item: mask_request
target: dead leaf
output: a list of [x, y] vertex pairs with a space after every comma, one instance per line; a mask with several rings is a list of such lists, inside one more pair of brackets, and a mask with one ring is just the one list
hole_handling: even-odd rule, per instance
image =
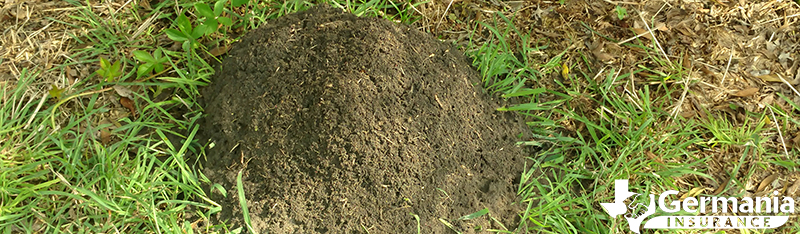
[[696, 112], [699, 116], [699, 118], [704, 120], [707, 119], [706, 112], [708, 111], [702, 106], [701, 106], [695, 97], [692, 97], [691, 100], [693, 105]]
[[604, 63], [609, 64], [613, 63], [614, 56], [611, 55], [607, 53], [601, 52], [597, 52], [599, 53], [595, 53], [595, 55], [600, 61]]
[[691, 111], [691, 110], [689, 111], [685, 111], [680, 114], [682, 117], [687, 119], [692, 117], [696, 115], [695, 111]]
[[522, 9], [525, 5], [524, 4], [524, 1], [507, 1], [509, 2], [504, 2], [511, 8], [512, 12], [520, 11], [518, 10]]
[[704, 64], [700, 63], [699, 63], [701, 71], [706, 75], [712, 78], [716, 78], [716, 74], [710, 70]]
[[12, 10], [9, 12], [17, 18], [15, 19], [22, 20], [26, 19], [28, 11], [25, 6], [16, 6], [18, 7], [14, 10]]
[[730, 182], [731, 182], [731, 178], [728, 178], [725, 182], [719, 185], [719, 186], [711, 195], [717, 196], [721, 194], [725, 189]]
[[651, 40], [653, 39], [651, 34], [648, 31], [648, 30], [640, 28], [632, 28], [633, 31], [638, 35], [643, 35], [641, 36]]
[[767, 95], [759, 101], [759, 104], [762, 106], [771, 105], [773, 104], [775, 95], [773, 94], [769, 94]]
[[663, 160], [661, 160], [661, 158], [657, 156], [653, 153], [649, 151], [645, 151], [645, 155], [651, 160], [653, 160], [659, 163], [664, 164]]
[[773, 174], [764, 179], [760, 184], [756, 191], [756, 192], [760, 192], [767, 188], [774, 180], [778, 178], [778, 174], [777, 173], [773, 173]]
[[109, 128], [104, 128], [100, 130], [100, 136], [101, 142], [103, 145], [107, 145], [110, 142], [111, 138], [111, 132], [107, 129]]
[[793, 138], [792, 141], [794, 145], [795, 148], [800, 148], [800, 134], [799, 134]]
[[666, 17], [669, 19], [673, 19], [677, 18], [681, 19], [686, 17], [688, 14], [689, 13], [685, 10], [678, 8], [673, 8], [666, 12]]
[[120, 100], [120, 104], [128, 109], [132, 114], [134, 119], [136, 118], [136, 111], [134, 103], [132, 100], [126, 97], [121, 97]]
[[744, 97], [751, 96], [755, 94], [759, 91], [759, 88], [754, 87], [750, 87], [752, 88], [743, 89], [731, 95], [739, 97]]
[[690, 197], [694, 197], [701, 194], [701, 193], [705, 191], [705, 188], [701, 188], [698, 187], [694, 188], [693, 188], [687, 193], [682, 196], [681, 197], [680, 199], [681, 201], [685, 199], [686, 198]]
[[656, 24], [655, 29], [661, 31], [668, 31], [669, 29], [666, 25], [665, 23], [661, 23], [661, 22]]
[[683, 60], [681, 65], [686, 68], [687, 71], [692, 71], [693, 69], [693, 64], [691, 59], [690, 58], [688, 51], [687, 50], [684, 54]]
[[[115, 127], [112, 125], [113, 126], [102, 127], [99, 131], [99, 136], [102, 144], [104, 145], [108, 145], [108, 144], [111, 140], [111, 129]], [[112, 124], [107, 120], [102, 120], [96, 125], [100, 126]]]
[[613, 63], [614, 58], [615, 57], [610, 54], [603, 51], [604, 46], [604, 42], [601, 42], [597, 43], [595, 48], [591, 50], [594, 56], [599, 60], [604, 63], [609, 64]]
[[767, 74], [765, 75], [761, 75], [756, 77], [759, 78], [765, 81], [766, 82], [782, 82], [780, 78], [777, 75], [773, 74]]
[[122, 97], [132, 98], [131, 94], [132, 94], [133, 91], [128, 88], [124, 86], [118, 85], [114, 85], [113, 88], [116, 92], [116, 93]]
[[76, 72], [75, 74], [73, 70], [72, 70], [70, 66], [66, 66], [65, 69], [65, 74], [68, 79], [72, 79], [75, 75], [76, 77]]
[[800, 191], [800, 179], [797, 179], [787, 190], [787, 195], [794, 196], [796, 196], [798, 191], [799, 189]]
[[209, 49], [209, 53], [216, 57], [217, 56], [223, 55], [223, 54], [227, 53], [230, 47], [228, 46], [219, 46], [217, 47], [210, 50]]

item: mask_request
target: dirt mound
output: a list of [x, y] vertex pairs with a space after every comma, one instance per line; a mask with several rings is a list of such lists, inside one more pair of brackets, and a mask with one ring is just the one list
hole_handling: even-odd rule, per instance
[[516, 192], [526, 153], [513, 145], [527, 129], [513, 114], [494, 111], [499, 104], [472, 84], [480, 82], [478, 75], [460, 51], [416, 30], [380, 19], [360, 18], [330, 7], [315, 7], [310, 10], [285, 16], [249, 33], [231, 50], [211, 84], [203, 90], [206, 114], [200, 138], [213, 140], [215, 146], [207, 151], [204, 173], [214, 182], [222, 184], [230, 193], [226, 199], [217, 192], [212, 196], [225, 206], [219, 218], [241, 226], [242, 215], [235, 191], [235, 176], [240, 169], [245, 171], [244, 187], [254, 226], [257, 230], [279, 233], [416, 233], [417, 223], [412, 213], [420, 217], [422, 233], [446, 233], [449, 229], [439, 219], [450, 221], [458, 231], [474, 232], [476, 228], [503, 229], [486, 216], [466, 221], [456, 221], [459, 217], [487, 208], [492, 216], [506, 225], [518, 224], [520, 208], [516, 203]]

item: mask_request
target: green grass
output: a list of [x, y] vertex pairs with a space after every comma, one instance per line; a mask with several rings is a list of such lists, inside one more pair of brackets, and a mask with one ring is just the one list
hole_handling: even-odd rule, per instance
[[[0, 156], [0, 229], [13, 232], [38, 233], [92, 233], [107, 232], [138, 233], [142, 232], [177, 233], [194, 230], [204, 232], [228, 232], [224, 225], [209, 223], [208, 217], [221, 210], [221, 206], [210, 199], [201, 187], [209, 182], [187, 155], [201, 155], [204, 148], [193, 139], [199, 128], [196, 123], [203, 109], [195, 103], [199, 86], [203, 86], [214, 71], [206, 61], [209, 45], [229, 44], [237, 39], [225, 30], [211, 31], [200, 36], [190, 35], [206, 24], [198, 15], [196, 3], [189, 1], [163, 1], [142, 17], [139, 7], [100, 16], [96, 8], [86, 6], [86, 2], [70, 1], [77, 9], [65, 20], [49, 19], [68, 27], [88, 29], [85, 35], [69, 35], [81, 47], [72, 51], [71, 61], [52, 68], [63, 73], [67, 66], [80, 65], [98, 67], [98, 72], [81, 80], [70, 89], [53, 90], [59, 95], [50, 95], [46, 92], [29, 92], [41, 88], [37, 81], [40, 67], [23, 71], [11, 89], [3, 89], [4, 104], [0, 110]], [[232, 7], [233, 2], [223, 1], [225, 14], [233, 18], [232, 27], [250, 31], [268, 19], [307, 8], [313, 4], [301, 1], [250, 3], [240, 7]], [[407, 23], [416, 19], [402, 8], [404, 4], [375, 0], [364, 3], [344, 1], [330, 3], [364, 16], [384, 16]], [[162, 47], [168, 44], [156, 39], [165, 32], [155, 27], [148, 27], [134, 38], [130, 35], [151, 16], [157, 21], [172, 23], [168, 28], [187, 33], [178, 50]], [[134, 114], [111, 120], [112, 112], [120, 110], [115, 106], [113, 86], [141, 87], [129, 97], [136, 102]], [[178, 136], [178, 142], [168, 140], [168, 135]], [[185, 15], [185, 20], [174, 21], [178, 15]], [[168, 94], [166, 99], [154, 99], [164, 93]], [[146, 64], [151, 69], [135, 69]], [[210, 185], [224, 194], [220, 186]], [[384, 14], [388, 10], [395, 10], [393, 15]], [[161, 72], [157, 78], [150, 72]], [[208, 1], [214, 7], [217, 1]], [[204, 227], [195, 226], [202, 222]]]
[[[9, 232], [42, 233], [141, 233], [230, 232], [224, 224], [210, 223], [207, 217], [222, 210], [201, 187], [212, 187], [223, 195], [228, 193], [199, 173], [188, 155], [202, 155], [204, 147], [195, 140], [202, 108], [195, 102], [199, 89], [215, 71], [206, 61], [210, 48], [227, 45], [269, 19], [305, 9], [320, 2], [294, 1], [249, 2], [241, 6], [224, 0], [221, 12], [232, 20], [229, 28], [208, 31], [205, 19], [194, 0], [163, 1], [146, 14], [136, 7], [102, 16], [93, 8], [82, 7], [69, 16], [71, 21], [52, 20], [68, 27], [87, 28], [86, 35], [70, 35], [82, 47], [71, 52], [71, 61], [52, 68], [63, 73], [67, 66], [90, 66], [104, 71], [83, 79], [57, 97], [48, 95], [37, 79], [43, 68], [24, 69], [16, 83], [1, 92], [6, 99], [0, 110], [0, 229]], [[542, 152], [530, 156], [518, 190], [526, 209], [521, 215], [523, 221], [508, 231], [536, 233], [605, 233], [625, 231], [624, 218], [607, 216], [598, 203], [612, 200], [614, 179], [631, 179], [632, 191], [656, 193], [673, 189], [685, 192], [687, 184], [700, 188], [704, 179], [720, 179], [705, 166], [714, 160], [726, 167], [731, 182], [717, 181], [729, 194], [742, 195], [748, 177], [758, 170], [777, 167], [794, 170], [800, 160], [785, 155], [797, 155], [796, 147], [785, 150], [764, 143], [768, 137], [800, 124], [797, 105], [788, 97], [778, 96], [789, 103], [789, 111], [773, 105], [765, 113], [744, 113], [748, 118], [742, 123], [733, 122], [726, 116], [709, 112], [706, 119], [685, 119], [674, 114], [675, 96], [685, 96], [692, 82], [680, 61], [664, 59], [656, 45], [635, 41], [623, 45], [643, 49], [649, 56], [633, 69], [594, 66], [582, 51], [572, 54], [574, 60], [565, 60], [566, 50], [545, 61], [533, 61], [526, 55], [548, 49], [548, 45], [529, 47], [537, 39], [516, 28], [510, 18], [500, 15], [474, 25], [467, 52], [482, 75], [485, 89], [522, 102], [497, 109], [501, 111], [515, 111], [527, 117], [535, 138], [522, 144], [541, 146]], [[413, 23], [420, 19], [407, 2], [332, 0], [326, 2], [361, 16], [386, 18], [401, 23]], [[117, 110], [113, 86], [142, 87], [130, 98], [136, 101], [137, 117], [110, 118]], [[152, 16], [173, 32], [168, 42], [162, 28], [149, 27], [132, 39], [127, 36]], [[648, 84], [630, 84], [631, 75], [643, 71], [653, 74]], [[241, 178], [237, 179], [238, 194], [244, 208]], [[478, 211], [461, 219], [469, 219], [492, 213]], [[121, 66], [101, 66], [101, 57]], [[796, 222], [783, 229], [790, 233], [798, 230]], [[152, 70], [142, 72], [137, 68], [148, 63]], [[168, 135], [178, 136], [179, 141], [168, 141]], [[75, 6], [84, 6], [87, 2], [71, 1]], [[488, 29], [489, 35], [476, 34], [482, 29]], [[218, 1], [203, 1], [212, 7]], [[482, 35], [485, 42], [474, 43]], [[155, 99], [162, 93], [168, 98]]]
[[[213, 71], [208, 64], [191, 52], [166, 51], [174, 77], [161, 77], [153, 80], [137, 79], [135, 65], [125, 53], [134, 49], [153, 51], [153, 47], [135, 45], [145, 39], [130, 41], [121, 35], [137, 26], [116, 16], [104, 20], [89, 8], [80, 8], [67, 26], [90, 28], [86, 36], [72, 35], [77, 42], [91, 45], [73, 52], [71, 63], [66, 63], [52, 69], [64, 70], [66, 66], [98, 64], [101, 57], [123, 62], [109, 78], [92, 75], [80, 81], [58, 97], [48, 97], [47, 92], [31, 94], [30, 90], [35, 90], [38, 71], [25, 71], [21, 74], [0, 114], [2, 141], [1, 188], [0, 229], [11, 231], [55, 233], [62, 232], [88, 233], [111, 232], [133, 233], [142, 231], [180, 233], [195, 221], [221, 210], [221, 206], [209, 199], [200, 186], [208, 180], [196, 172], [186, 157], [189, 152], [198, 153], [201, 148], [192, 142], [199, 127], [195, 124], [201, 110], [194, 101], [198, 88]], [[111, 100], [114, 85], [129, 87], [138, 86], [145, 90], [130, 97], [137, 101], [135, 117], [108, 118], [114, 110]], [[152, 98], [162, 92], [172, 92], [172, 98], [157, 101]], [[168, 133], [183, 139], [176, 144], [166, 139]], [[101, 132], [107, 132], [111, 138], [116, 138], [104, 145]], [[181, 107], [190, 110], [178, 116], [170, 113]], [[145, 32], [144, 37], [154, 37], [153, 32]], [[187, 215], [195, 216], [191, 221]]]
[[[676, 115], [672, 108], [678, 101], [671, 96], [686, 96], [686, 87], [696, 81], [688, 79], [684, 65], [677, 61], [664, 60], [656, 45], [638, 44], [625, 44], [629, 47], [646, 48], [648, 59], [640, 63], [634, 72], [647, 71], [657, 76], [649, 78], [654, 82], [635, 88], [628, 82], [632, 72], [624, 73], [613, 67], [595, 68], [584, 56], [583, 63], [570, 65], [573, 76], [563, 77], [563, 81], [554, 78], [555, 85], [547, 85], [547, 78], [561, 72], [561, 54], [547, 61], [527, 61], [514, 54], [540, 50], [547, 47], [527, 48], [526, 36], [520, 36], [523, 42], [513, 46], [507, 41], [511, 34], [521, 35], [507, 17], [498, 14], [499, 23], [480, 23], [491, 32], [485, 44], [473, 44], [468, 52], [473, 58], [483, 77], [485, 87], [508, 98], [525, 98], [521, 104], [497, 108], [502, 111], [515, 111], [528, 116], [536, 139], [524, 144], [541, 146], [549, 142], [552, 146], [530, 158], [530, 169], [523, 174], [519, 192], [527, 206], [518, 230], [536, 233], [606, 233], [627, 232], [622, 217], [609, 217], [597, 204], [613, 200], [613, 180], [629, 178], [632, 191], [657, 194], [667, 190], [688, 191], [680, 188], [681, 182], [693, 182], [692, 188], [702, 188], [704, 179], [716, 180], [709, 172], [708, 162], [716, 161], [732, 169], [726, 177], [734, 178], [730, 184], [718, 181], [732, 196], [742, 196], [746, 182], [739, 178], [751, 178], [755, 171], [772, 166], [794, 167], [796, 159], [780, 160], [784, 157], [759, 157], [768, 151], [763, 144], [765, 134], [774, 134], [776, 128], [765, 124], [770, 119], [767, 113], [747, 113], [748, 119], [742, 123], [734, 123], [723, 115], [711, 115], [706, 119], [685, 119]], [[776, 114], [786, 128], [797, 123], [795, 111], [777, 110]], [[790, 232], [796, 232], [796, 227], [787, 227]], [[621, 93], [614, 90], [629, 90]]]
[[[122, 140], [104, 146], [95, 134], [116, 124], [97, 123], [99, 116], [109, 111], [108, 105], [97, 105], [101, 92], [75, 99], [74, 106], [55, 111], [56, 113], [70, 116], [53, 128], [48, 117], [51, 111], [60, 107], [55, 105], [45, 105], [37, 112], [37, 102], [29, 102], [33, 97], [25, 95], [27, 89], [36, 78], [36, 74], [25, 71], [13, 90], [8, 103], [0, 112], [4, 137], [2, 144], [2, 186], [0, 216], [2, 229], [29, 232], [88, 232], [92, 233], [117, 231], [124, 232], [134, 232], [138, 230], [159, 230], [163, 232], [170, 232], [181, 229], [187, 225], [180, 214], [190, 212], [188, 207], [194, 207], [201, 216], [221, 210], [220, 206], [209, 199], [200, 187], [201, 181], [183, 158], [198, 127], [193, 128], [190, 134], [181, 136], [187, 140], [180, 145], [173, 145], [165, 138], [165, 133], [172, 133], [178, 125], [160, 122], [156, 116], [167, 110], [164, 105], [152, 104], [144, 107], [140, 118], [134, 120], [127, 118], [120, 119], [117, 127], [108, 131]], [[101, 88], [103, 84], [95, 84], [78, 91], [64, 99]], [[67, 108], [71, 113], [61, 113]], [[193, 123], [183, 121], [186, 126]]]

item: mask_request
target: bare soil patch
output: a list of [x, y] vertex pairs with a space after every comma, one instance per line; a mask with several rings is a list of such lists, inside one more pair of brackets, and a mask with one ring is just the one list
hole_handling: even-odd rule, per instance
[[474, 232], [476, 227], [503, 229], [486, 216], [471, 220], [454, 221], [459, 217], [487, 208], [492, 216], [507, 226], [519, 224], [516, 193], [525, 158], [529, 154], [513, 144], [528, 135], [529, 130], [514, 114], [496, 112], [500, 104], [473, 84], [480, 83], [479, 75], [459, 50], [417, 30], [376, 18], [360, 18], [330, 7], [315, 7], [307, 11], [288, 15], [270, 22], [251, 32], [232, 48], [213, 81], [203, 92], [206, 115], [200, 135], [216, 144], [208, 152], [204, 172], [213, 182], [222, 184], [229, 193], [227, 198], [214, 194], [224, 207], [218, 219], [231, 221], [236, 226], [242, 225], [242, 213], [235, 192], [236, 176], [239, 170], [244, 170], [244, 188], [255, 229], [279, 233], [413, 233], [418, 229], [413, 214], [419, 215], [423, 233], [445, 233], [448, 229], [439, 219], [449, 220], [459, 231]]

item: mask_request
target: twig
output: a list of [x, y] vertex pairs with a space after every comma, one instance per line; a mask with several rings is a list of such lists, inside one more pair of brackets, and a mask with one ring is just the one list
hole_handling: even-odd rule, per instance
[[684, 90], [682, 94], [679, 102], [677, 106], [673, 109], [673, 114], [672, 112], [671, 117], [674, 123], [674, 119], [677, 117], [679, 108], [681, 107], [684, 102], [689, 89], [688, 79], [684, 79]]
[[732, 60], [733, 52], [734, 52], [733, 48], [731, 48], [730, 55], [728, 62], [726, 66], [725, 71], [723, 75], [723, 77], [720, 83], [720, 86], [722, 86], [725, 80], [729, 70], [730, 65]]
[[646, 20], [643, 17], [643, 16], [642, 12], [639, 12], [639, 16], [640, 18], [643, 22], [648, 31], [651, 35], [653, 39], [654, 43], [655, 42], [659, 49], [662, 54], [671, 66], [672, 66], [672, 62], [671, 61], [663, 49], [655, 35], [654, 36], [653, 30], [648, 24]]
[[641, 100], [636, 92], [635, 92], [631, 90], [635, 90], [635, 80], [634, 78], [635, 74], [634, 74], [631, 69], [630, 82], [630, 89], [628, 89], [627, 84], [624, 89], [624, 90], [627, 94], [628, 98], [630, 98], [632, 103], [637, 106], [639, 110], [643, 111], [645, 110], [641, 107], [643, 106], [638, 103], [642, 101]]
[[133, 0], [129, 0], [125, 2], [121, 7], [116, 10], [115, 10], [113, 15], [115, 15], [126, 6]]
[[755, 23], [759, 25], [768, 23], [776, 21], [783, 19], [786, 19], [795, 17], [800, 16], [800, 14], [793, 14], [788, 16], [780, 17], [773, 19], [761, 22]]
[[615, 5], [625, 4], [630, 5], [642, 5], [642, 3], [632, 2], [617, 1], [603, 0], [606, 2]]
[[430, 20], [429, 18], [415, 7], [414, 4], [413, 4], [409, 2], [410, 3], [407, 3], [411, 8], [419, 14], [423, 16], [426, 20]]
[[450, 1], [444, 13], [441, 17], [438, 23], [437, 24], [436, 29], [437, 31], [443, 19], [447, 14], [448, 11], [452, 4], [454, 0], [450, 0]]
[[36, 115], [39, 111], [43, 104], [46, 100], [48, 95], [48, 93], [45, 93], [29, 119], [23, 129], [27, 129], [30, 125], [34, 119]]
[[649, 30], [648, 32], [644, 32], [628, 39], [618, 42], [617, 45], [621, 45], [628, 42], [645, 35], [650, 33]]
[[793, 87], [793, 85], [783, 78], [780, 74], [776, 73], [776, 74], [782, 82], [786, 84], [794, 93], [800, 97], [800, 92], [798, 92], [798, 90]]
[[768, 106], [772, 117], [778, 132], [785, 155], [786, 153], [787, 158], [787, 160], [789, 156], [785, 141], [784, 142], [784, 138], [780, 129], [780, 125], [778, 123], [777, 118], [776, 118], [772, 109], [772, 106], [768, 105], [766, 106]]
[[128, 39], [132, 41], [133, 40], [143, 33], [146, 29], [152, 25], [152, 23], [157, 16], [160, 15], [160, 11], [156, 11], [147, 19], [140, 25], [134, 33], [134, 34]]

